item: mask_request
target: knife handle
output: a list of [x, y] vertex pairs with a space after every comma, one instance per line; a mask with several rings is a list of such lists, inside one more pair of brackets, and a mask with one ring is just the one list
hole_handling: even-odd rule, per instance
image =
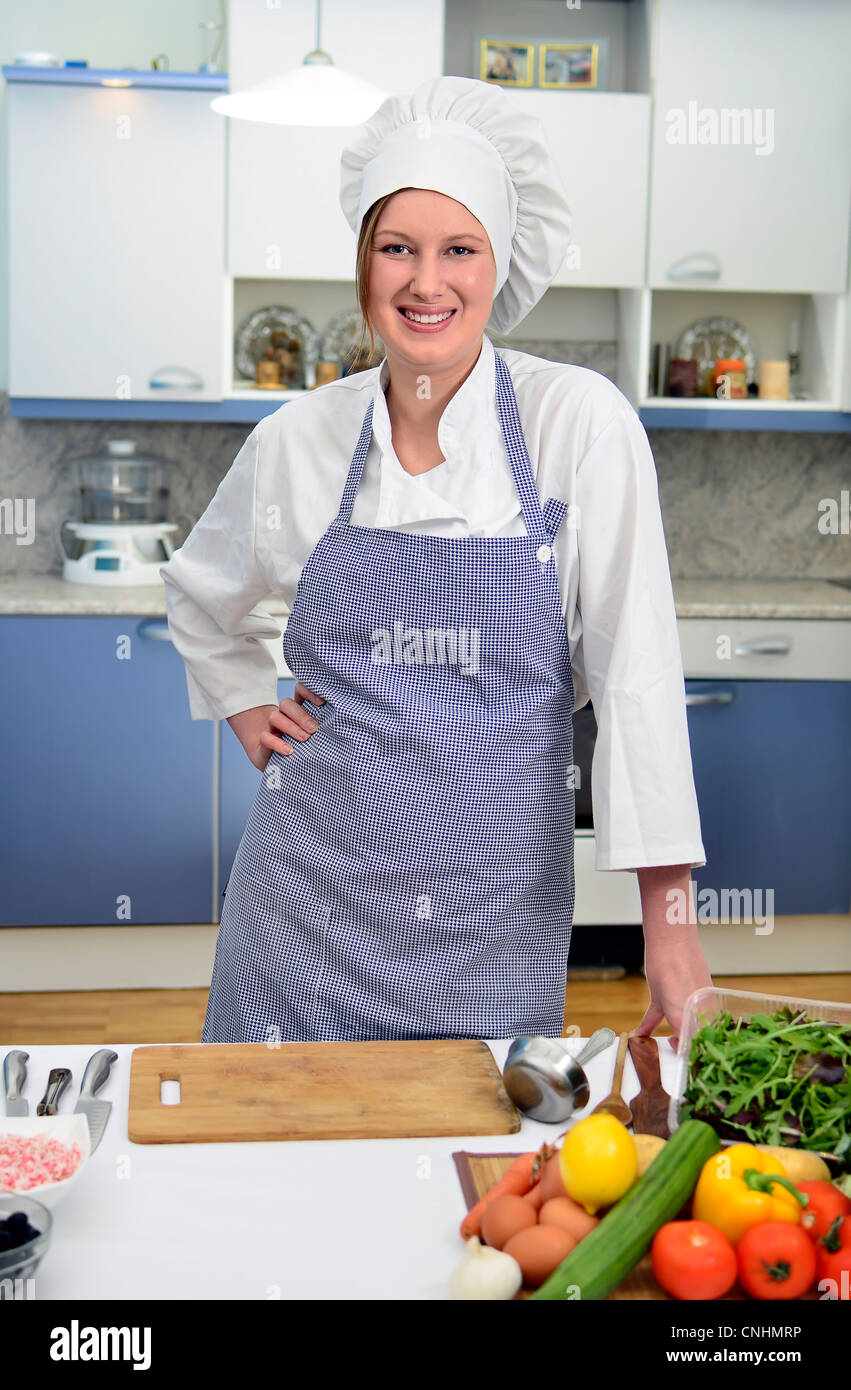
[[27, 1072], [26, 1063], [30, 1054], [20, 1050], [12, 1050], [5, 1056], [3, 1070], [6, 1101], [16, 1101], [22, 1099], [21, 1093], [26, 1079]]
[[45, 1093], [37, 1108], [37, 1115], [55, 1115], [57, 1111], [58, 1100], [71, 1080], [71, 1071], [67, 1068], [51, 1068]]
[[112, 1063], [117, 1059], [118, 1053], [109, 1049], [101, 1049], [92, 1056], [86, 1066], [81, 1085], [80, 1098], [93, 1097], [108, 1078]]

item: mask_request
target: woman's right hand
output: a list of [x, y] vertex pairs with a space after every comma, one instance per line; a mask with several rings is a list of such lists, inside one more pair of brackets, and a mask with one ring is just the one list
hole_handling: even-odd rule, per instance
[[325, 703], [324, 699], [297, 681], [293, 698], [285, 698], [278, 706], [264, 705], [243, 711], [228, 718], [228, 722], [241, 743], [253, 765], [262, 771], [267, 765], [273, 751], [285, 754], [293, 752], [293, 745], [280, 735], [284, 734], [298, 741], [305, 741], [319, 725], [303, 706], [306, 699], [321, 705]]

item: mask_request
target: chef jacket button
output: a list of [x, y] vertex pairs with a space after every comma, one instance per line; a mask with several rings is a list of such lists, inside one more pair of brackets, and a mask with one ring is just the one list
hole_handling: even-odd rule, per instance
[[537, 551], [537, 557], [541, 563], [545, 563], [549, 561], [552, 555], [552, 550], [550, 546], [544, 543]]

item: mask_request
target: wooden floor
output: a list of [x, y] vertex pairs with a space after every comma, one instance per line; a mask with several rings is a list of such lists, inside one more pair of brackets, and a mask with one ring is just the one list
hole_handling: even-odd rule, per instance
[[[0, 994], [0, 1046], [76, 1043], [113, 1044], [117, 1043], [200, 1042], [208, 990], [204, 989], [182, 990], [121, 990]], [[638, 973], [619, 980], [575, 980], [567, 983], [565, 1025], [574, 1025], [585, 1038], [599, 1026], [609, 1026], [617, 1032], [633, 1030], [642, 1019], [649, 997], [644, 977]], [[851, 1003], [851, 974], [716, 976], [717, 986], [774, 994]], [[657, 1032], [669, 1034], [666, 1026]]]

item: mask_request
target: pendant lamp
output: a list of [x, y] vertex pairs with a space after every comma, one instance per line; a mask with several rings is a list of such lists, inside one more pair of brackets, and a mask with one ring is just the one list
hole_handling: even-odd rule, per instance
[[367, 120], [389, 94], [370, 83], [337, 67], [328, 53], [321, 48], [321, 0], [316, 0], [316, 48], [306, 55], [301, 66], [238, 92], [218, 96], [210, 104], [213, 110], [232, 118], [295, 126], [355, 126]]

